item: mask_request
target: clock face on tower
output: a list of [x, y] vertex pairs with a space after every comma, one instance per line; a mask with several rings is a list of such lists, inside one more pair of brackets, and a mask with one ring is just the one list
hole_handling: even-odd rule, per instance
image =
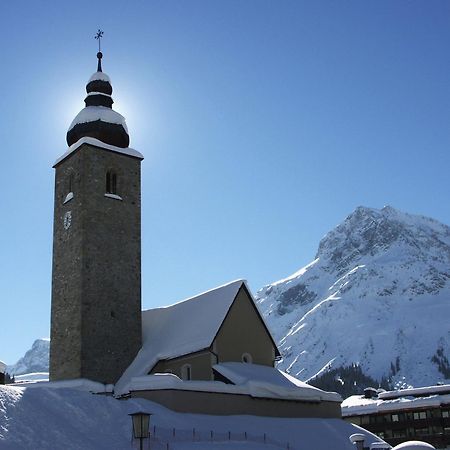
[[64, 215], [63, 220], [63, 224], [65, 229], [68, 230], [71, 224], [72, 218], [72, 213], [71, 211], [67, 211]]

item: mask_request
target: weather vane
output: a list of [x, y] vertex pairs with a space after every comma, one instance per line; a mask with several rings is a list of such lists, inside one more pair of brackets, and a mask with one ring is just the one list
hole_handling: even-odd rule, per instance
[[104, 32], [101, 30], [99, 28], [94, 38], [98, 40], [98, 51], [97, 55], [98, 61], [98, 66], [97, 71], [100, 72], [102, 71], [101, 62], [102, 55], [101, 50], [101, 37], [102, 39]]
[[96, 38], [98, 41], [99, 50], [97, 51], [101, 52], [101, 39], [103, 36], [104, 32], [101, 30], [99, 28], [95, 36], [95, 40]]

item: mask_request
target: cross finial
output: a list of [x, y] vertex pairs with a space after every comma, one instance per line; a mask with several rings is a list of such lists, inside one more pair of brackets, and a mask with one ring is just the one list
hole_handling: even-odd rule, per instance
[[99, 28], [95, 36], [95, 39], [98, 40], [98, 45], [99, 50], [97, 51], [101, 52], [101, 39], [103, 36], [104, 32], [101, 30]]
[[97, 55], [98, 61], [98, 66], [97, 70], [98, 72], [102, 72], [101, 61], [102, 55], [103, 57], [101, 50], [101, 37], [102, 39], [104, 32], [101, 30], [99, 28], [94, 38], [98, 40], [98, 51]]

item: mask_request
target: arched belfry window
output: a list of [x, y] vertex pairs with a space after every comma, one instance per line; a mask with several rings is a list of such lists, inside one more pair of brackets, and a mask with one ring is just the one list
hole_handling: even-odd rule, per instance
[[68, 193], [73, 192], [74, 177], [73, 172], [70, 172], [68, 176], [68, 182], [67, 191]]
[[117, 194], [117, 176], [116, 172], [112, 171], [108, 171], [106, 174], [106, 193], [111, 194]]
[[118, 176], [116, 171], [112, 170], [108, 170], [106, 173], [105, 184], [105, 192], [104, 196], [113, 199], [122, 201], [122, 197], [118, 194]]

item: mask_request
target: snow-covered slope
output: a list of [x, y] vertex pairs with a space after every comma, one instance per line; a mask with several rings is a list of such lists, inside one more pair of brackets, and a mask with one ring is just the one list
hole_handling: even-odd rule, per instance
[[[178, 413], [169, 410], [158, 404], [141, 399], [117, 400], [109, 396], [92, 394], [71, 388], [56, 388], [58, 384], [46, 383], [28, 387], [0, 386], [0, 449], [5, 450], [50, 450], [54, 449], [89, 450], [113, 450], [139, 448], [131, 445], [131, 421], [128, 413], [139, 411], [152, 412], [151, 425], [156, 427], [155, 438], [150, 446], [154, 450], [186, 450], [190, 449], [207, 450], [213, 449], [230, 450], [246, 449], [251, 450], [277, 450], [286, 448], [304, 450], [354, 449], [348, 437], [355, 432], [365, 433], [367, 445], [380, 440], [374, 435], [340, 419], [323, 419], [305, 418], [301, 419], [243, 416], [214, 416]], [[149, 448], [146, 441], [143, 448]]]
[[15, 364], [7, 367], [7, 372], [11, 375], [19, 375], [40, 372], [49, 372], [49, 350], [50, 340], [47, 338], [36, 339], [31, 349], [27, 351], [25, 355]]
[[403, 213], [391, 207], [385, 207], [381, 210], [359, 207], [321, 240], [315, 260], [291, 276], [260, 289], [257, 294], [258, 303], [274, 334], [283, 356], [279, 368], [306, 380], [325, 370], [358, 363], [367, 375], [380, 380], [382, 376], [390, 377], [395, 382], [417, 386], [433, 384], [450, 377], [450, 227], [429, 218]]

